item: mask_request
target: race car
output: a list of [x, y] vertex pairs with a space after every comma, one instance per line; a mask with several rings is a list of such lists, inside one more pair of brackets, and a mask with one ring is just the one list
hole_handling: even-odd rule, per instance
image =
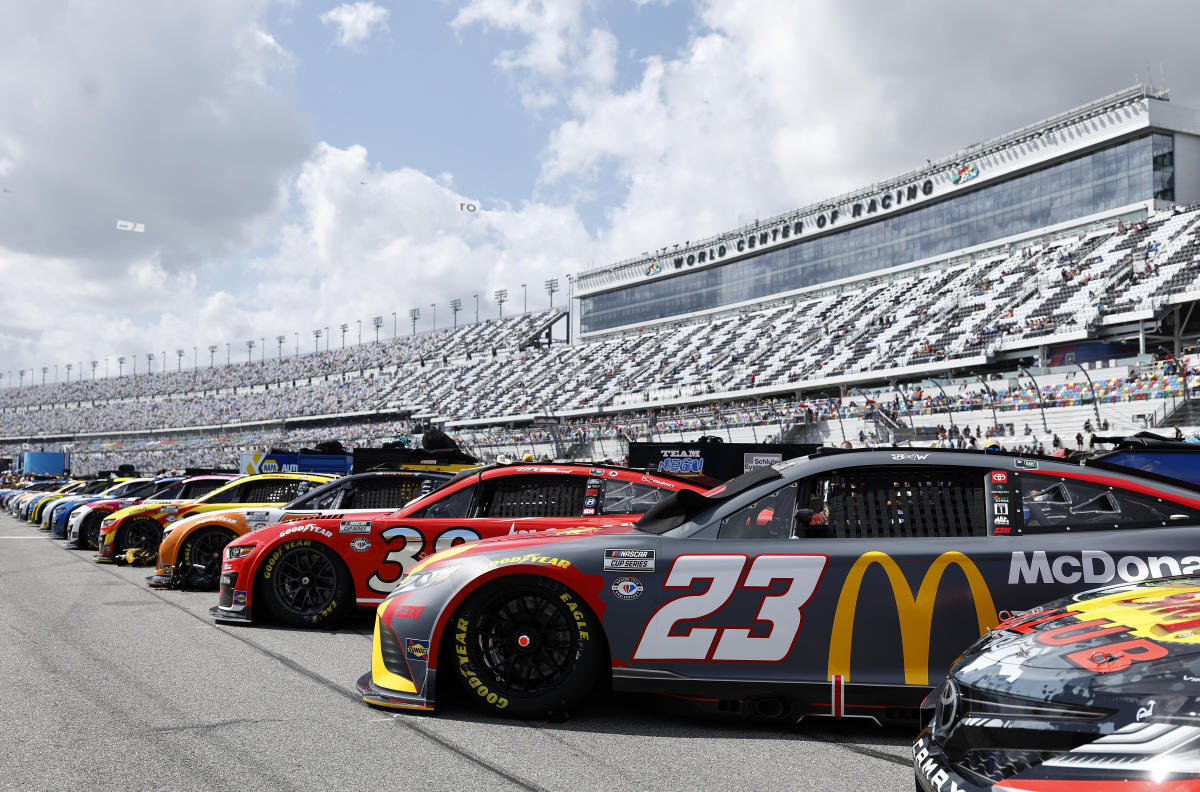
[[1200, 589], [1200, 576], [1155, 579], [1106, 587], [1063, 598], [1009, 618], [964, 653], [929, 701], [930, 720], [912, 748], [918, 790], [949, 792], [988, 790], [1040, 792], [1092, 792], [1139, 790], [1178, 792], [1200, 789]]
[[60, 498], [83, 490], [88, 485], [86, 480], [76, 479], [68, 482], [64, 482], [62, 486], [53, 490], [29, 495], [23, 498], [18, 508], [18, 517], [22, 519], [36, 524], [40, 521], [41, 507], [47, 503], [55, 501]]
[[107, 479], [95, 479], [87, 481], [84, 486], [67, 495], [59, 496], [41, 505], [39, 519], [41, 530], [53, 532], [53, 515], [87, 501], [97, 499], [104, 493], [130, 479], [124, 478], [119, 480]]
[[343, 518], [360, 519], [389, 513], [418, 497], [433, 491], [451, 478], [450, 473], [434, 472], [401, 471], [397, 472], [367, 472], [344, 477], [319, 487], [280, 507], [242, 507], [198, 514], [177, 521], [166, 528], [159, 550], [156, 573], [146, 580], [151, 587], [215, 588], [218, 582], [222, 551], [230, 540], [271, 524], [311, 517], [324, 512], [337, 511]]
[[98, 549], [100, 524], [108, 515], [125, 508], [143, 503], [178, 503], [199, 498], [238, 477], [234, 474], [205, 474], [186, 477], [168, 476], [151, 479], [138, 479], [139, 485], [123, 492], [115, 498], [92, 502], [72, 512], [67, 521], [67, 541], [64, 547], [75, 549]]
[[305, 626], [328, 623], [357, 606], [376, 606], [413, 564], [432, 552], [481, 538], [550, 528], [628, 523], [666, 495], [682, 489], [699, 491], [695, 486], [680, 479], [621, 468], [570, 464], [499, 465], [462, 472], [440, 489], [391, 514], [373, 519], [345, 519], [337, 515], [271, 526], [231, 541], [226, 547], [222, 568], [219, 604], [209, 611], [217, 621], [246, 622], [253, 618], [258, 602], [285, 624]]
[[438, 671], [492, 712], [523, 717], [563, 717], [598, 683], [619, 690], [673, 695], [718, 711], [787, 722], [815, 714], [915, 723], [924, 697], [961, 651], [998, 622], [1000, 612], [1022, 610], [1085, 585], [1200, 570], [1200, 489], [1128, 470], [968, 451], [826, 450], [751, 472], [705, 493], [680, 492], [654, 506], [635, 526], [547, 533], [490, 540], [450, 549], [413, 567], [377, 612], [371, 670], [358, 683], [365, 702], [388, 707], [434, 708]]
[[0, 496], [0, 507], [11, 513], [10, 505], [15, 499], [27, 494], [35, 492], [41, 492], [56, 488], [62, 484], [58, 479], [52, 479], [50, 480], [30, 481], [13, 488], [4, 491]]
[[65, 538], [68, 521], [71, 514], [80, 507], [87, 504], [121, 497], [123, 493], [134, 491], [152, 479], [121, 477], [102, 481], [102, 488], [88, 494], [77, 494], [60, 499], [44, 511], [42, 523], [44, 530], [48, 530], [52, 538], [60, 539]]
[[173, 503], [145, 503], [124, 508], [105, 518], [100, 524], [98, 562], [107, 563], [135, 548], [156, 551], [162, 541], [163, 531], [167, 525], [191, 515], [239, 506], [271, 506], [282, 505], [307, 492], [312, 488], [329, 482], [332, 477], [324, 474], [304, 473], [270, 473], [245, 476], [233, 480], [197, 499]]

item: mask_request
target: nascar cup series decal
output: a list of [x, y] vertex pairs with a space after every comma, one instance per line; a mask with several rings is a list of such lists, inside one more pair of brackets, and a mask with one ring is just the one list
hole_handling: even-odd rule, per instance
[[629, 571], [633, 570], [645, 572], [655, 572], [655, 550], [649, 549], [604, 549], [603, 567], [604, 571]]

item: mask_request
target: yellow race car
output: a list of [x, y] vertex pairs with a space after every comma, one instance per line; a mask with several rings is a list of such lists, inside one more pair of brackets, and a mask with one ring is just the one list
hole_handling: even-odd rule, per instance
[[95, 559], [98, 563], [111, 563], [134, 548], [156, 552], [161, 542], [165, 527], [190, 515], [242, 506], [276, 506], [288, 503], [311, 489], [331, 481], [334, 477], [325, 474], [305, 473], [266, 473], [247, 476], [234, 480], [198, 499], [173, 503], [146, 503], [122, 509], [112, 514], [100, 524], [99, 552]]

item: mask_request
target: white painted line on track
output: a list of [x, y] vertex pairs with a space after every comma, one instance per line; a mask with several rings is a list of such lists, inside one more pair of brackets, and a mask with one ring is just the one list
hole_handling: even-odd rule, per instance
[[0, 536], [0, 540], [33, 540], [44, 539], [47, 537], [37, 536]]

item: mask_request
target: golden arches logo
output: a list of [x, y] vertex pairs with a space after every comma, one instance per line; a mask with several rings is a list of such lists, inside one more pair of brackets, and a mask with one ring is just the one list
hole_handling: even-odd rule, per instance
[[898, 564], [886, 553], [874, 551], [863, 554], [851, 567], [838, 599], [831, 635], [828, 668], [829, 676], [839, 675], [849, 681], [851, 653], [855, 612], [863, 577], [871, 565], [879, 565], [887, 575], [899, 616], [904, 666], [905, 684], [928, 685], [930, 632], [937, 592], [946, 569], [953, 564], [965, 573], [972, 597], [980, 635], [998, 624], [998, 616], [986, 582], [976, 566], [966, 555], [956, 551], [945, 552], [935, 559], [927, 571], [914, 598], [910, 587]]

